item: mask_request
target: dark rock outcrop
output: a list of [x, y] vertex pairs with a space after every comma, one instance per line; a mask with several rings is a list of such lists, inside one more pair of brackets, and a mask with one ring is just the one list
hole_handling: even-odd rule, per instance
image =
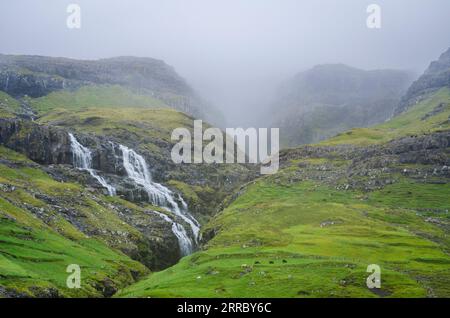
[[58, 128], [38, 125], [30, 121], [15, 119], [0, 119], [0, 143], [11, 149], [26, 155], [29, 159], [41, 164], [72, 164], [72, 153], [70, 147], [70, 143], [67, 132]]
[[399, 114], [405, 111], [415, 104], [426, 98], [430, 94], [444, 87], [450, 87], [450, 48], [445, 52], [443, 53], [437, 61], [433, 61], [423, 75], [413, 83], [395, 110], [395, 115]]
[[[305, 161], [298, 164], [298, 169], [294, 176], [289, 176], [291, 182], [310, 179], [323, 182], [338, 189], [344, 190], [357, 188], [363, 191], [371, 191], [396, 182], [399, 175], [403, 174], [424, 182], [433, 182], [431, 176], [438, 176], [445, 179], [450, 179], [450, 131], [445, 131], [419, 136], [410, 136], [397, 139], [383, 145], [359, 146], [348, 145], [328, 146], [303, 146], [295, 149], [283, 150], [280, 154], [280, 166], [285, 167], [291, 165], [292, 160]], [[330, 163], [318, 164], [308, 164], [308, 159], [325, 159]]]

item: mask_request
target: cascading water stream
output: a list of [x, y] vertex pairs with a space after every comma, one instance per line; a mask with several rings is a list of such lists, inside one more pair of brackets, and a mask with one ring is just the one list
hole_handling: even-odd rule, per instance
[[[176, 199], [174, 194], [171, 190], [160, 184], [152, 181], [151, 176], [144, 158], [133, 150], [123, 145], [118, 145], [122, 153], [123, 165], [128, 177], [135, 183], [143, 187], [147, 193], [151, 203], [166, 208], [171, 212], [185, 221], [191, 228], [194, 238], [194, 242], [190, 239], [188, 234], [182, 224], [176, 222], [166, 215], [162, 213], [153, 211], [159, 216], [172, 225], [172, 231], [178, 240], [180, 249], [182, 255], [187, 255], [193, 252], [195, 245], [198, 241], [200, 226], [196, 219], [188, 212], [187, 205], [180, 195]], [[69, 137], [71, 142], [71, 148], [73, 155], [73, 165], [78, 169], [87, 171], [104, 187], [108, 190], [110, 196], [116, 195], [116, 189], [111, 185], [92, 168], [92, 154], [90, 150], [79, 143], [73, 134], [69, 133]], [[117, 155], [115, 159], [121, 159]]]
[[183, 226], [178, 223], [175, 222], [170, 218], [166, 215], [162, 213], [155, 211], [151, 211], [154, 213], [166, 221], [166, 222], [171, 223], [172, 227], [171, 229], [174, 234], [177, 238], [179, 243], [180, 250], [182, 254], [183, 255], [187, 255], [191, 253], [193, 251], [194, 247], [191, 240], [190, 239]]
[[71, 142], [71, 148], [73, 155], [73, 165], [77, 168], [81, 170], [85, 170], [89, 172], [91, 176], [93, 176], [101, 185], [107, 189], [109, 195], [112, 196], [116, 194], [116, 189], [112, 186], [107, 183], [105, 179], [97, 174], [92, 168], [92, 155], [90, 150], [79, 143], [73, 134], [69, 133], [69, 137]]
[[194, 235], [195, 242], [192, 242], [182, 225], [172, 220], [164, 214], [157, 213], [168, 222], [172, 222], [172, 230], [179, 240], [180, 249], [183, 255], [191, 254], [194, 246], [197, 242], [200, 228], [199, 224], [193, 216], [188, 213], [187, 205], [179, 195], [178, 200], [181, 204], [181, 209], [174, 197], [174, 193], [164, 186], [152, 181], [151, 176], [144, 158], [133, 150], [123, 145], [119, 145], [123, 155], [123, 165], [129, 178], [145, 189], [149, 197], [149, 201], [154, 204], [166, 208], [189, 224]]
[[4, 90], [6, 93], [8, 88], [9, 82], [9, 74], [7, 74], [6, 81], [4, 89]]

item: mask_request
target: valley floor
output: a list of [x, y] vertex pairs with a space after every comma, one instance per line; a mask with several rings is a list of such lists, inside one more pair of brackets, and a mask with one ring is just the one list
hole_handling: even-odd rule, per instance
[[[450, 297], [450, 242], [448, 234], [450, 227], [450, 185], [449, 181], [450, 143], [449, 123], [450, 107], [450, 89], [442, 89], [407, 112], [385, 124], [376, 127], [349, 131], [319, 145], [306, 146], [281, 152], [282, 168], [276, 175], [260, 178], [243, 189], [241, 195], [210, 222], [204, 232], [214, 236], [201, 251], [182, 259], [180, 263], [120, 291], [116, 296], [123, 297]], [[370, 274], [367, 269], [372, 263], [381, 267], [381, 289], [369, 289], [365, 281]]]
[[[13, 151], [0, 146], [0, 296], [71, 297], [241, 297], [450, 297], [450, 243], [448, 235], [450, 227], [450, 126], [450, 89], [445, 88], [389, 122], [376, 127], [350, 130], [320, 144], [285, 150], [280, 153], [281, 169], [276, 174], [259, 178], [247, 184], [225, 201], [228, 206], [209, 220], [202, 230], [204, 237], [211, 238], [200, 250], [165, 270], [149, 274], [148, 266], [163, 268], [170, 263], [158, 263], [172, 252], [168, 225], [147, 212], [158, 207], [134, 203], [118, 197], [108, 197], [97, 190], [83, 186], [83, 178], [74, 171], [70, 165], [40, 165]], [[66, 266], [73, 263], [82, 265], [83, 275], [82, 289], [68, 289], [66, 285]], [[381, 267], [381, 289], [369, 289], [366, 284], [367, 269], [372, 263]], [[202, 207], [220, 193], [211, 190], [204, 197]], [[59, 173], [58, 168], [67, 175], [67, 180], [56, 180], [50, 175]], [[55, 118], [41, 117], [41, 122], [55, 124]], [[181, 184], [183, 188], [199, 190], [203, 187]], [[106, 134], [110, 130], [93, 126], [101, 130], [93, 133]], [[135, 131], [145, 135], [145, 125]], [[124, 131], [127, 123], [117, 119]], [[84, 125], [76, 120], [71, 126]], [[52, 116], [65, 116], [65, 111]], [[188, 197], [197, 198], [197, 191]], [[70, 124], [57, 118], [56, 122]], [[174, 119], [182, 115], [173, 113]]]
[[[154, 297], [374, 297], [379, 296], [406, 297], [449, 296], [450, 266], [448, 231], [448, 213], [450, 186], [446, 186], [407, 181], [367, 194], [356, 191], [340, 191], [309, 181], [293, 183], [270, 178], [256, 182], [210, 225], [220, 228], [219, 233], [208, 245], [205, 250], [185, 258], [177, 265], [162, 272], [153, 274], [146, 279], [120, 292], [118, 296], [135, 297], [149, 296]], [[371, 263], [381, 266], [381, 289], [369, 290], [366, 285], [367, 268]]]

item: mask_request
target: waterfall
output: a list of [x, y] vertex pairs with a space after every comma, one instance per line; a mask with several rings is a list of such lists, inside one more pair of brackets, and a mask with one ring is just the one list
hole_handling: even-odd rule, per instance
[[9, 81], [9, 73], [7, 73], [6, 77], [6, 81], [4, 91], [7, 92]]
[[171, 223], [172, 227], [171, 229], [174, 234], [177, 238], [179, 243], [180, 250], [182, 255], [189, 255], [193, 250], [193, 245], [183, 226], [178, 223], [175, 222], [170, 218], [166, 215], [162, 213], [155, 211], [151, 211], [156, 214], [167, 222]]
[[108, 193], [112, 196], [116, 194], [116, 189], [112, 186], [107, 183], [105, 179], [97, 174], [92, 168], [92, 155], [90, 150], [79, 143], [73, 134], [69, 133], [69, 137], [71, 142], [71, 148], [73, 155], [73, 164], [75, 167], [89, 172], [91, 176], [95, 178], [101, 185], [107, 189]]
[[[133, 180], [136, 184], [141, 185], [148, 194], [150, 203], [169, 209], [174, 214], [178, 216], [186, 222], [191, 228], [194, 235], [195, 242], [197, 244], [200, 226], [196, 219], [188, 212], [187, 205], [179, 195], [176, 199], [174, 193], [163, 185], [152, 181], [151, 175], [148, 169], [144, 158], [133, 150], [123, 145], [119, 145], [123, 155], [123, 165], [129, 178]], [[184, 255], [191, 253], [193, 249], [194, 243], [189, 239], [183, 226], [169, 219], [172, 224], [172, 230], [179, 240], [180, 249]], [[180, 203], [180, 206], [176, 201], [177, 199]]]
[[[187, 205], [183, 198], [159, 183], [153, 182], [145, 160], [142, 156], [138, 154], [133, 150], [123, 145], [118, 145], [122, 153], [123, 165], [128, 177], [136, 184], [142, 186], [147, 193], [151, 203], [158, 206], [166, 208], [175, 215], [179, 217], [187, 223], [190, 227], [194, 236], [194, 241], [191, 240], [186, 230], [182, 224], [178, 223], [165, 214], [159, 212], [153, 211], [167, 222], [170, 222], [172, 226], [172, 231], [177, 238], [182, 255], [187, 255], [193, 252], [195, 246], [198, 242], [198, 238], [200, 229], [200, 225], [196, 219], [189, 213]], [[104, 187], [108, 190], [110, 196], [116, 195], [116, 189], [111, 185], [92, 168], [92, 154], [90, 150], [79, 143], [73, 134], [69, 133], [70, 142], [73, 155], [73, 164], [76, 168], [87, 171]], [[115, 159], [121, 159], [117, 155]], [[114, 150], [115, 145], [111, 143]]]

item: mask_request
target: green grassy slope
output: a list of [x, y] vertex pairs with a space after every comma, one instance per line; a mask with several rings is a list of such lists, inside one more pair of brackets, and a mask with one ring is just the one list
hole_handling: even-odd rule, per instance
[[160, 107], [168, 107], [165, 103], [148, 95], [140, 95], [129, 90], [121, 86], [115, 85], [98, 85], [94, 86], [84, 86], [74, 91], [64, 90], [56, 91], [39, 98], [29, 98], [28, 100], [33, 108], [40, 113], [45, 113], [56, 108], [62, 108], [70, 110], [78, 110], [94, 106], [97, 108], [128, 107], [141, 107], [145, 108]]
[[2, 91], [0, 91], [0, 118], [10, 118], [15, 117], [15, 113], [19, 110], [20, 106], [20, 104], [17, 100], [10, 96], [6, 93]]
[[[191, 116], [222, 121], [223, 115], [201, 98], [175, 70], [172, 66], [167, 65], [164, 61], [148, 58], [125, 56], [94, 60], [80, 60], [39, 56], [17, 55], [6, 55], [0, 54], [0, 63], [2, 71], [0, 78], [0, 87], [10, 95], [18, 98], [27, 97], [44, 97], [38, 100], [39, 106], [43, 111], [50, 105], [46, 102], [58, 100], [62, 104], [69, 102], [85, 102], [86, 98], [80, 98], [77, 91], [80, 87], [89, 101], [96, 95], [98, 104], [105, 102], [110, 104], [137, 106], [148, 106], [148, 100], [153, 104], [166, 104]], [[111, 98], [111, 93], [116, 96], [117, 100]], [[110, 92], [102, 92], [98, 90], [106, 90]], [[142, 105], [143, 101], [147, 105]]]
[[[368, 297], [377, 296], [365, 286], [366, 269], [369, 264], [379, 264], [382, 270], [382, 293], [394, 297], [426, 297], [430, 287], [434, 295], [449, 296], [449, 273], [450, 257], [442, 250], [442, 246], [415, 233], [419, 231], [428, 236], [445, 237], [445, 232], [425, 222], [423, 217], [415, 214], [415, 204], [403, 209], [390, 202], [391, 198], [378, 192], [372, 193], [367, 202], [361, 202], [359, 193], [341, 192], [309, 182], [303, 182], [286, 186], [281, 186], [269, 179], [259, 181], [222, 213], [211, 225], [220, 227], [220, 233], [208, 245], [207, 250], [190, 256], [174, 267], [155, 274], [121, 292], [119, 296], [210, 297]], [[430, 188], [427, 196], [422, 192], [428, 188], [414, 185], [423, 202], [438, 201], [445, 207], [449, 206], [449, 187], [440, 188], [438, 193]], [[414, 187], [397, 187], [398, 192], [396, 198], [403, 202], [407, 197], [398, 196]], [[448, 253], [448, 238], [444, 246]]]
[[[138, 232], [122, 222], [113, 211], [106, 208], [112, 199], [90, 195], [79, 184], [57, 182], [26, 158], [0, 146], [0, 286], [15, 294], [42, 296], [58, 295], [63, 296], [102, 296], [106, 285], [122, 287], [133, 282], [136, 276], [142, 275], [148, 271], [143, 265], [131, 259], [119, 251], [123, 244], [113, 244], [113, 238], [109, 241], [107, 236], [95, 235], [89, 237], [69, 222], [57, 211], [55, 206], [48, 203], [44, 198], [56, 198], [59, 202], [70, 201], [65, 207], [75, 209], [85, 218], [87, 227], [93, 229], [103, 229], [128, 231], [139, 236]], [[66, 269], [69, 264], [78, 264], [82, 271], [81, 289], [69, 289], [66, 285], [67, 276]]]
[[[137, 205], [117, 197], [107, 197], [74, 181], [58, 182], [42, 170], [80, 182], [87, 180], [83, 174], [64, 166], [43, 167], [10, 150], [0, 147], [0, 209], [2, 232], [0, 239], [0, 296], [23, 293], [27, 295], [99, 296], [132, 283], [136, 277], [148, 272], [142, 264], [132, 261], [130, 257], [150, 266], [161, 266], [161, 256], [168, 230], [161, 224], [159, 216], [148, 216], [147, 210], [163, 210], [153, 206], [142, 204]], [[218, 205], [227, 193], [223, 188], [220, 192], [220, 180], [240, 172], [233, 166], [231, 173], [227, 168], [207, 167], [202, 173], [213, 178], [215, 188], [205, 183], [205, 179], [189, 171], [171, 169], [167, 167], [172, 142], [170, 136], [173, 129], [179, 127], [193, 128], [193, 118], [168, 107], [162, 102], [147, 96], [142, 96], [118, 86], [87, 86], [73, 91], [61, 90], [39, 98], [24, 97], [24, 103], [28, 104], [37, 114], [36, 123], [57, 126], [84, 134], [93, 134], [126, 144], [140, 152], [149, 154], [151, 167], [170, 172], [167, 182], [171, 187], [182, 192], [190, 207], [200, 214], [198, 218], [203, 223], [209, 218], [201, 213], [214, 213], [213, 205]], [[83, 278], [81, 290], [69, 290], [65, 287], [66, 266], [72, 263], [81, 265]], [[20, 106], [19, 102], [3, 93], [0, 98], [1, 118], [15, 117], [15, 112]], [[188, 185], [191, 179], [203, 185]], [[143, 234], [136, 227], [136, 223], [138, 228], [147, 227]], [[198, 170], [204, 166], [189, 167]], [[110, 286], [109, 291], [104, 292], [105, 286]], [[169, 254], [171, 250], [163, 252]]]
[[[340, 134], [335, 137], [320, 143], [320, 145], [327, 145], [350, 144], [365, 145], [386, 142], [396, 138], [411, 135], [418, 135], [447, 130], [450, 128], [450, 88], [442, 88], [431, 96], [413, 107], [401, 115], [394, 118], [383, 124], [367, 128], [356, 128]], [[443, 106], [439, 107], [441, 103]]]
[[[116, 286], [126, 286], [134, 281], [131, 270], [144, 272], [142, 266], [120, 253], [109, 248], [98, 240], [88, 239], [70, 240], [56, 233], [48, 228], [38, 226], [34, 223], [30, 228], [11, 220], [1, 218], [0, 223], [0, 240], [1, 244], [0, 259], [0, 285], [5, 288], [14, 290], [15, 293], [37, 296], [44, 295], [74, 296], [81, 297], [92, 296], [103, 297], [103, 289], [102, 284], [109, 281]], [[66, 269], [69, 264], [78, 264], [81, 269], [81, 289], [69, 289], [66, 284], [67, 275]], [[5, 209], [25, 218], [25, 212], [7, 204], [4, 200], [0, 198], [0, 206]]]
[[80, 110], [71, 110], [60, 108], [55, 109], [40, 118], [38, 123], [66, 127], [84, 133], [93, 133], [97, 135], [105, 135], [125, 140], [129, 136], [132, 141], [139, 144], [142, 149], [151, 151], [156, 155], [160, 155], [162, 160], [164, 155], [163, 150], [160, 146], [161, 142], [170, 143], [170, 139], [172, 130], [177, 127], [188, 127], [192, 125], [192, 120], [180, 112], [170, 109], [157, 108], [155, 109], [143, 109], [136, 107], [128, 107], [124, 108], [108, 107], [99, 108], [95, 106], [93, 107], [87, 107]]
[[[245, 182], [250, 172], [241, 165], [176, 165], [167, 159], [171, 156], [170, 152], [175, 142], [171, 140], [172, 131], [176, 128], [183, 127], [189, 129], [193, 135], [193, 118], [179, 111], [168, 107], [161, 101], [145, 96], [136, 95], [118, 86], [93, 86], [82, 88], [72, 92], [68, 91], [55, 92], [43, 97], [34, 99], [28, 99], [29, 105], [38, 112], [37, 122], [41, 124], [63, 127], [69, 130], [74, 130], [84, 134], [89, 133], [99, 136], [105, 136], [114, 141], [125, 144], [139, 152], [147, 155], [148, 161], [155, 179], [166, 184], [183, 193], [184, 197], [188, 199], [189, 206], [202, 222], [205, 214], [212, 214], [215, 208], [236, 185]], [[202, 129], [206, 129], [210, 126], [205, 122]]]
[[92, 133], [111, 137], [115, 137], [119, 140], [128, 140], [139, 145], [144, 150], [150, 151], [161, 160], [165, 160], [161, 142], [169, 143], [172, 130], [177, 127], [192, 127], [192, 119], [180, 112], [170, 108], [161, 101], [146, 95], [139, 95], [120, 86], [103, 85], [101, 86], [86, 86], [74, 91], [63, 90], [51, 93], [39, 98], [28, 98], [27, 102], [38, 114], [38, 122], [42, 124], [64, 127], [84, 133]]
[[179, 111], [170, 108], [160, 100], [144, 95], [139, 95], [119, 86], [86, 86], [74, 91], [63, 90], [38, 98], [29, 98], [28, 103], [38, 114], [38, 123], [65, 127], [85, 133], [92, 133], [126, 140], [127, 138], [138, 145], [143, 149], [154, 151], [158, 153], [162, 152], [161, 142], [170, 143], [171, 131], [178, 127], [193, 128], [193, 119]]
[[[432, 173], [437, 167], [432, 164], [401, 164], [397, 159], [389, 161], [380, 154], [379, 161], [386, 161], [378, 170], [364, 165], [360, 171], [351, 160], [346, 159], [346, 147], [340, 153], [330, 150], [326, 156], [321, 151], [291, 160], [277, 174], [261, 178], [247, 187], [242, 195], [212, 220], [204, 229], [204, 233], [217, 233], [203, 250], [183, 259], [180, 263], [164, 271], [152, 274], [145, 279], [119, 292], [116, 296], [125, 297], [381, 297], [450, 297], [450, 242], [448, 235], [450, 224], [450, 186], [445, 176]], [[441, 102], [448, 102], [449, 90], [443, 89], [429, 100], [417, 105], [404, 114], [381, 126], [365, 130], [368, 134], [358, 135], [361, 130], [355, 130], [350, 134], [343, 134], [327, 143], [352, 143], [362, 145], [376, 142], [380, 144], [400, 136], [448, 129], [448, 107], [441, 112], [429, 114]], [[370, 263], [381, 266], [381, 290], [371, 290], [366, 287], [367, 267]], [[371, 155], [365, 160], [372, 160], [377, 161], [376, 155]], [[312, 148], [320, 150], [321, 144]], [[390, 182], [379, 183], [382, 179]]]

